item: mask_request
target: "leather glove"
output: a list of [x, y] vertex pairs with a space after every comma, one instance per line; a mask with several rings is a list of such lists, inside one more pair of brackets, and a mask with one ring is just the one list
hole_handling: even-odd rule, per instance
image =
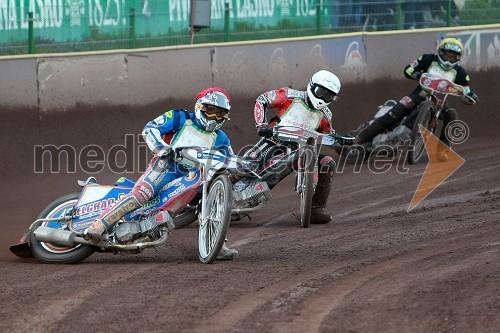
[[247, 161], [243, 160], [241, 165], [244, 172], [256, 172], [258, 168], [258, 163], [257, 163], [254, 161]]
[[418, 81], [422, 75], [422, 73], [420, 72], [416, 72], [412, 74], [411, 77], [416, 80]]
[[479, 98], [477, 94], [476, 93], [471, 91], [467, 96], [474, 101], [470, 101], [474, 103], [479, 102]]
[[164, 159], [168, 158], [172, 158], [174, 155], [174, 153], [170, 146], [165, 146], [159, 150], [157, 154], [160, 158]]
[[356, 137], [347, 136], [343, 136], [337, 139], [337, 140], [340, 145], [345, 146], [349, 146], [353, 145], [355, 138]]
[[259, 136], [269, 138], [273, 136], [274, 135], [273, 130], [272, 128], [268, 128], [270, 127], [266, 124], [258, 127], [257, 130]]

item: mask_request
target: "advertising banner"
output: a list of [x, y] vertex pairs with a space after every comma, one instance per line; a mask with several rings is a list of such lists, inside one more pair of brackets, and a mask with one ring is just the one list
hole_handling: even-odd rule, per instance
[[[33, 13], [35, 36], [39, 39], [57, 42], [67, 42], [82, 41], [95, 38], [98, 34], [117, 38], [129, 35], [131, 9], [135, 10], [135, 31], [136, 37], [158, 36], [172, 34], [189, 33], [191, 0], [0, 0], [0, 44], [14, 44], [28, 39], [29, 13]], [[216, 0], [211, 0], [211, 28], [224, 29], [225, 3], [228, 1], [231, 20], [231, 30], [236, 23], [243, 27], [246, 25], [254, 30], [264, 27], [274, 27], [288, 20], [298, 26], [314, 27], [316, 23], [316, 14], [317, 0]]]

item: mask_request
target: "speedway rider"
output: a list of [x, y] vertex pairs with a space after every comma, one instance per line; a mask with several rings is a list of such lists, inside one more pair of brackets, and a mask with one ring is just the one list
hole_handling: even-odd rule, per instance
[[[325, 134], [329, 134], [333, 132], [331, 125], [332, 113], [328, 107], [331, 102], [337, 100], [341, 85], [337, 76], [327, 70], [321, 70], [312, 76], [305, 92], [285, 87], [263, 93], [257, 98], [254, 109], [254, 114], [258, 135], [269, 138], [273, 136], [273, 128], [279, 121], [279, 126], [296, 126], [307, 129], [312, 129]], [[330, 156], [319, 154], [318, 159], [319, 178], [312, 201], [313, 206], [310, 223], [319, 224], [329, 223], [333, 217], [322, 211], [326, 206], [336, 165], [334, 160]], [[267, 113], [270, 108], [277, 108], [277, 117], [268, 120]]]
[[[197, 94], [194, 114], [181, 109], [168, 111], [146, 124], [142, 132], [148, 146], [154, 154], [147, 169], [137, 182], [129, 194], [123, 197], [101, 214], [85, 232], [86, 237], [96, 243], [101, 241], [106, 230], [110, 230], [119, 219], [128, 213], [144, 205], [152, 198], [168, 183], [187, 174], [187, 169], [169, 157], [173, 156], [173, 151], [176, 147], [191, 146], [218, 149], [228, 156], [233, 155], [229, 137], [220, 128], [229, 117], [230, 105], [230, 98], [226, 91], [220, 88], [209, 88]], [[233, 259], [238, 253], [235, 249], [230, 249], [225, 244], [217, 259]]]
[[[464, 93], [469, 97], [462, 96], [461, 101], [469, 105], [473, 104], [479, 100], [478, 95], [470, 90], [469, 83], [470, 79], [465, 70], [459, 63], [463, 50], [462, 42], [454, 38], [445, 38], [439, 44], [437, 48], [437, 54], [424, 54], [405, 67], [404, 74], [406, 78], [418, 81], [423, 73], [427, 73], [447, 79], [455, 83], [466, 87]], [[361, 131], [355, 139], [354, 144], [360, 144], [372, 140], [377, 134], [381, 133], [404, 118], [409, 115], [413, 119], [407, 119], [404, 123], [412, 127], [417, 114], [410, 114], [425, 98], [426, 94], [419, 85], [408, 95], [404, 97], [382, 117], [376, 119], [372, 124]], [[443, 162], [448, 160], [449, 148], [451, 144], [446, 135], [446, 128], [449, 123], [458, 119], [457, 111], [453, 108], [446, 106], [439, 118], [443, 120], [443, 124], [440, 136], [441, 143], [437, 146], [437, 159]]]

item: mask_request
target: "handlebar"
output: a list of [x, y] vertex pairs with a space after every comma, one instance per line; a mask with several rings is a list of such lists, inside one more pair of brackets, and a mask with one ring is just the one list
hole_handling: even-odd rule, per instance
[[311, 137], [315, 139], [321, 138], [321, 144], [325, 145], [330, 147], [335, 146], [335, 147], [347, 145], [352, 145], [354, 141], [354, 137], [347, 135], [343, 135], [335, 133], [326, 134], [320, 133], [314, 130], [310, 129], [305, 129], [300, 127], [294, 126], [276, 126], [272, 128], [273, 130], [273, 136], [277, 139], [282, 141], [299, 142], [304, 142]]
[[172, 160], [190, 167], [199, 168], [203, 167], [214, 170], [227, 169], [233, 173], [235, 172], [250, 173], [258, 177], [251, 162], [246, 161], [237, 155], [228, 156], [217, 150], [193, 146], [181, 147], [175, 148], [175, 156]]

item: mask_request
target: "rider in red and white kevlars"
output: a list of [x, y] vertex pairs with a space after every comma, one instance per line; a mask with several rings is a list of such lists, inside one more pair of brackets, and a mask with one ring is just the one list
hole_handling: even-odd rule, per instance
[[[121, 218], [128, 213], [144, 205], [166, 186], [177, 178], [186, 176], [189, 170], [180, 163], [175, 162], [171, 157], [175, 148], [187, 146], [195, 146], [205, 148], [211, 148], [222, 151], [226, 156], [234, 155], [231, 146], [229, 137], [220, 129], [229, 116], [231, 105], [228, 93], [223, 88], [209, 88], [197, 94], [194, 113], [189, 113], [183, 109], [167, 111], [153, 120], [149, 121], [143, 129], [142, 134], [148, 146], [154, 155], [147, 169], [137, 182], [130, 193], [122, 198], [103, 212], [85, 232], [85, 237], [97, 243], [101, 241], [105, 231], [110, 229]], [[233, 259], [238, 253], [235, 249], [231, 249], [224, 245], [217, 259]]]
[[[279, 120], [279, 126], [294, 126], [306, 129], [312, 129], [324, 134], [329, 134], [334, 132], [331, 126], [332, 113], [327, 106], [337, 99], [342, 84], [336, 75], [326, 70], [321, 70], [312, 76], [305, 92], [285, 87], [276, 90], [272, 90], [264, 93], [257, 98], [254, 109], [254, 114], [258, 135], [262, 137], [271, 137], [273, 133], [272, 129]], [[319, 154], [318, 159], [318, 167], [319, 173], [317, 186], [313, 197], [311, 223], [316, 224], [324, 224], [330, 222], [332, 217], [323, 211], [327, 204], [336, 164], [331, 156]], [[277, 117], [268, 120], [267, 111], [276, 107]]]
[[[469, 105], [479, 101], [478, 95], [470, 90], [469, 84], [470, 78], [465, 69], [459, 64], [463, 51], [463, 45], [458, 39], [452, 38], [444, 38], [438, 45], [436, 54], [424, 54], [405, 67], [404, 74], [406, 78], [418, 81], [423, 73], [428, 73], [451, 81], [465, 87], [465, 93], [468, 97], [462, 96], [461, 101]], [[408, 127], [412, 127], [417, 115], [411, 112], [425, 99], [426, 94], [419, 85], [408, 95], [404, 97], [382, 117], [376, 119], [372, 124], [361, 131], [357, 136], [354, 142], [355, 145], [370, 141], [378, 134], [389, 128], [407, 116], [405, 123]], [[446, 127], [451, 122], [458, 119], [457, 111], [453, 108], [446, 106], [439, 118], [443, 120], [443, 125], [440, 136], [441, 143], [437, 148], [437, 159], [443, 162], [448, 160], [449, 147], [452, 145], [446, 135]]]

